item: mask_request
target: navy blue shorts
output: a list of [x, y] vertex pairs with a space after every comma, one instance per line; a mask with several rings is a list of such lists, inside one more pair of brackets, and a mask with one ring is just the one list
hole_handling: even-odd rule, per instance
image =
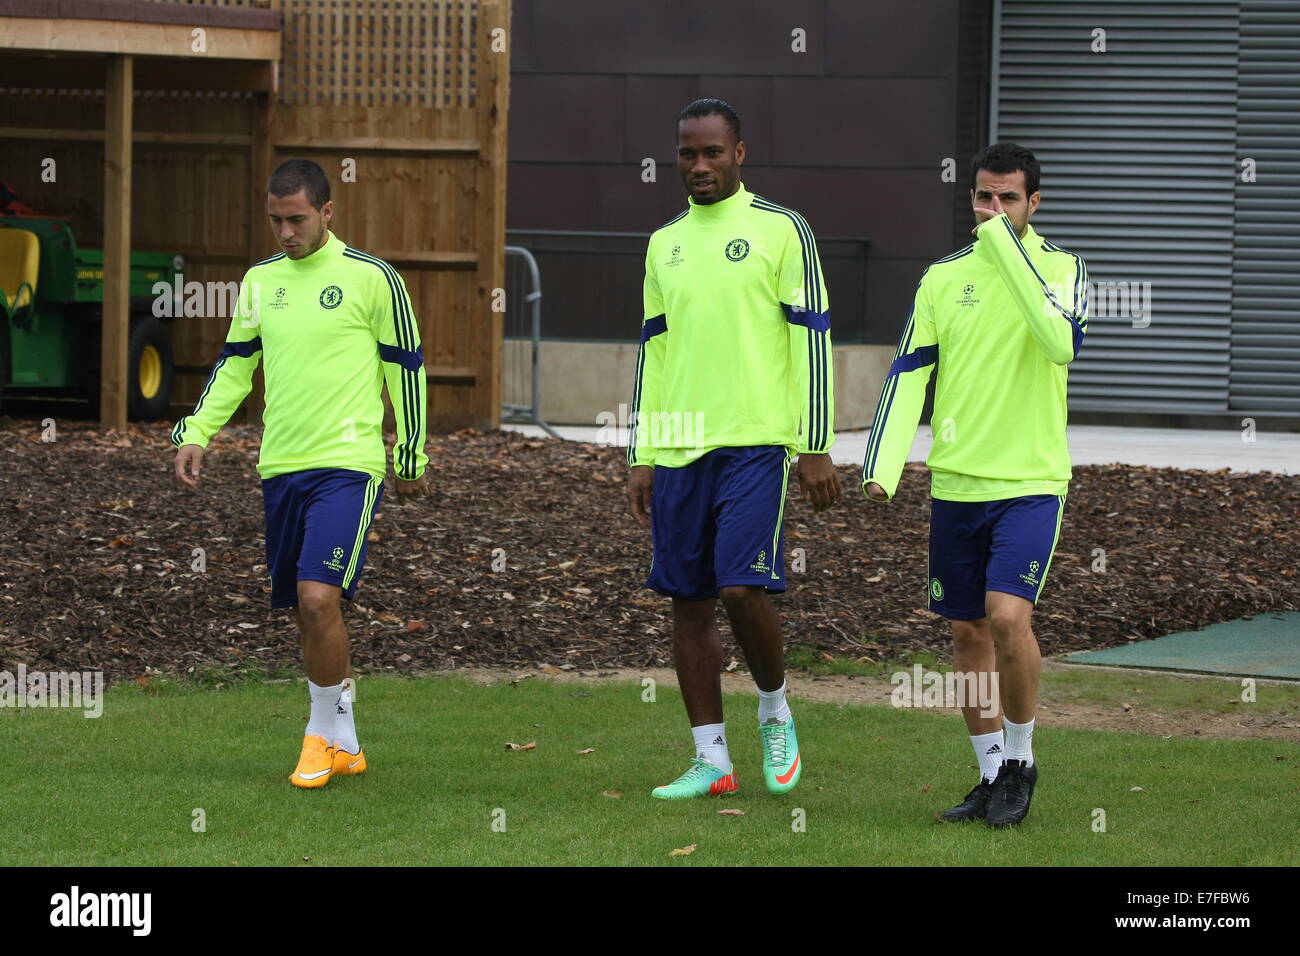
[[985, 591], [996, 591], [1017, 595], [1036, 603], [1044, 585], [1060, 531], [1066, 496], [1033, 495], [992, 501], [967, 502], [932, 499], [929, 554], [929, 609], [952, 620], [974, 620], [986, 616]]
[[297, 582], [301, 580], [319, 581], [338, 586], [349, 601], [354, 597], [365, 563], [368, 531], [383, 492], [383, 479], [350, 469], [328, 468], [282, 474], [262, 481], [266, 521], [266, 548], [272, 584], [271, 605], [274, 609], [298, 605]]
[[716, 598], [721, 587], [737, 585], [761, 586], [772, 592], [785, 591], [782, 520], [791, 456], [784, 446], [719, 447], [686, 466], [677, 468], [655, 466], [651, 512], [653, 555], [647, 586], [667, 596], [690, 600]]

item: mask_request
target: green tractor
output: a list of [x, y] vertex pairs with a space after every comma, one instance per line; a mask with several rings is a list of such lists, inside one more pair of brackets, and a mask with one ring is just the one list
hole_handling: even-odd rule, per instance
[[[6, 394], [82, 396], [97, 414], [101, 373], [102, 308], [104, 291], [102, 251], [78, 249], [68, 222], [58, 218], [29, 215], [0, 215], [0, 403]], [[130, 324], [128, 356], [128, 407], [132, 420], [153, 421], [166, 417], [174, 383], [175, 371], [169, 328], [154, 312], [155, 284], [163, 281], [170, 289], [183, 266], [183, 258], [160, 253], [131, 253], [129, 282]]]

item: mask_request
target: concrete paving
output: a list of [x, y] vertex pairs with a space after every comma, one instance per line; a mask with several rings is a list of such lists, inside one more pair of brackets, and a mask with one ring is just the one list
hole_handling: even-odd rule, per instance
[[1278, 612], [1259, 613], [1250, 618], [1212, 624], [1198, 631], [1184, 632], [1106, 649], [1071, 653], [1063, 659], [1069, 663], [1252, 676], [1300, 681], [1300, 643], [1295, 639], [1300, 630], [1300, 612]]
[[[1220, 431], [1077, 425], [1066, 428], [1071, 455], [1074, 465], [1119, 464], [1206, 470], [1226, 469], [1243, 472], [1274, 472], [1291, 475], [1300, 474], [1300, 433], [1271, 433], [1258, 429], [1251, 435], [1239, 430]], [[839, 432], [831, 457], [838, 464], [858, 464], [862, 463], [870, 431]], [[614, 427], [554, 426], [563, 439], [586, 442], [608, 442], [626, 446], [626, 433]], [[924, 461], [934, 440], [929, 426], [920, 426], [908, 461]], [[505, 425], [506, 429], [541, 437], [545, 432], [533, 425]]]

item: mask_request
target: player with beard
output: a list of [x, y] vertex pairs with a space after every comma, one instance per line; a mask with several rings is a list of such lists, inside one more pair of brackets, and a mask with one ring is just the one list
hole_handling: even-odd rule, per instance
[[644, 311], [628, 451], [630, 508], [637, 520], [652, 531], [653, 558], [647, 586], [672, 599], [674, 661], [692, 732], [695, 758], [681, 777], [652, 791], [656, 798], [675, 799], [734, 792], [739, 787], [726, 740], [720, 680], [723, 650], [714, 612], [720, 598], [757, 687], [765, 783], [770, 791], [784, 794], [796, 785], [804, 768], [786, 695], [783, 636], [769, 593], [785, 591], [782, 518], [792, 458], [803, 492], [820, 512], [839, 499], [840, 485], [828, 453], [833, 443], [833, 380], [828, 301], [813, 234], [801, 215], [749, 192], [739, 178], [746, 151], [735, 110], [719, 99], [702, 99], [685, 107], [678, 119], [677, 166], [688, 194], [688, 209], [651, 235], [645, 263]]

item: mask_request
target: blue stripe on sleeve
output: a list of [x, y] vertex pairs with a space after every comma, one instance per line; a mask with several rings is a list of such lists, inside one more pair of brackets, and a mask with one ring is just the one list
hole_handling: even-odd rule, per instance
[[[864, 478], [873, 473], [877, 456], [898, 380], [896, 376], [888, 375], [882, 390], [881, 398], [869, 436], [867, 450], [864, 459]], [[910, 344], [915, 325], [915, 305], [909, 314], [895, 354], [895, 361], [905, 354]]]
[[827, 311], [822, 308], [820, 283], [816, 268], [815, 243], [810, 228], [798, 213], [756, 196], [751, 204], [753, 208], [784, 215], [790, 219], [800, 240], [804, 281], [804, 298], [814, 312], [821, 313]]
[[906, 372], [913, 371], [934, 364], [938, 358], [938, 344], [918, 348], [910, 354], [897, 358], [891, 365], [888, 375], [893, 376]]
[[830, 327], [830, 312], [821, 313], [783, 303], [782, 307], [790, 324], [803, 326], [818, 332], [827, 332]]
[[636, 449], [639, 426], [639, 418], [645, 361], [646, 343], [644, 338], [638, 350], [638, 361], [634, 387], [633, 404], [631, 412], [631, 422], [627, 456], [628, 464], [632, 465], [636, 457]]
[[1076, 275], [1074, 309], [1072, 319], [1073, 347], [1074, 357], [1077, 358], [1083, 343], [1086, 327], [1087, 293], [1086, 267], [1081, 257], [1070, 252], [1076, 262]]
[[646, 360], [647, 343], [654, 337], [667, 332], [666, 314], [660, 314], [643, 322], [637, 362], [637, 367], [632, 404], [627, 459], [630, 466], [635, 460], [636, 456], [643, 383]]
[[[915, 330], [915, 300], [907, 320], [882, 390], [880, 402], [869, 435], [862, 475], [864, 481], [874, 473], [887, 423], [900, 378], [895, 369], [905, 365], [912, 361], [922, 361], [909, 357], [913, 354], [923, 354], [930, 348], [934, 348], [934, 360], [937, 361], [937, 345], [919, 347], [915, 353], [909, 353], [910, 346]], [[974, 248], [973, 243], [939, 262], [950, 261], [971, 254]], [[917, 287], [918, 294], [930, 267], [923, 272]], [[925, 366], [918, 363], [917, 368]]]
[[791, 209], [791, 216], [796, 225], [805, 254], [806, 286], [810, 287], [810, 291], [805, 297], [805, 301], [810, 302], [814, 311], [820, 312], [824, 311], [821, 298], [821, 285], [818, 274], [815, 242], [810, 228], [801, 215]]
[[753, 208], [786, 216], [794, 226], [799, 239], [803, 272], [804, 300], [811, 307], [803, 308], [781, 303], [789, 323], [805, 327], [808, 331], [807, 336], [809, 368], [808, 433], [805, 437], [809, 449], [823, 448], [827, 442], [830, 428], [827, 383], [828, 348], [826, 335], [830, 326], [830, 311], [824, 307], [816, 254], [816, 245], [811, 229], [800, 214], [757, 196], [751, 203]]
[[1059, 301], [1033, 263], [1020, 241], [1018, 236], [1008, 220], [1004, 219], [1003, 224], [1024, 260], [1038, 281], [1047, 300], [1067, 319], [1074, 321], [1073, 315], [1061, 305]]
[[813, 426], [809, 430], [810, 447], [819, 447], [822, 442], [822, 433], [826, 427], [826, 411], [822, 406], [822, 394], [826, 388], [826, 357], [822, 350], [822, 336], [809, 328], [809, 333], [813, 340], [813, 367], [817, 373], [811, 382], [815, 412], [813, 419]]
[[[368, 263], [380, 269], [388, 284], [390, 291], [395, 336], [398, 349], [414, 353], [415, 335], [409, 301], [403, 290], [397, 272], [387, 263], [381, 259], [348, 247], [342, 252], [345, 257]], [[414, 446], [419, 419], [419, 412], [415, 407], [418, 402], [418, 380], [408, 371], [401, 375], [403, 417], [407, 439], [394, 448], [394, 466], [397, 470], [399, 457], [406, 467], [406, 473], [411, 474], [415, 456]]]
[[251, 340], [225, 343], [219, 355], [219, 360], [232, 356], [247, 358], [251, 357], [262, 350], [262, 340], [258, 337]]
[[817, 332], [813, 334], [818, 344], [820, 375], [818, 396], [820, 417], [820, 427], [815, 448], [824, 448], [828, 441], [831, 424], [829, 420], [829, 383], [828, 364], [830, 360], [828, 352], [828, 335], [824, 332]]
[[407, 371], [417, 371], [423, 364], [422, 346], [413, 351], [379, 343], [378, 348], [382, 360], [386, 362], [399, 365]]
[[892, 376], [886, 379], [886, 383], [876, 418], [873, 424], [868, 446], [868, 452], [864, 462], [864, 478], [869, 477], [874, 474], [877, 460], [887, 421], [899, 380], [898, 376]]
[[221, 350], [191, 415], [181, 419], [174, 428], [172, 435], [173, 443], [179, 446], [186, 421], [198, 415], [204, 403], [217, 379], [220, 370], [224, 365], [227, 359], [232, 357], [251, 358], [262, 350], [261, 337], [245, 341], [225, 342]]
[[662, 314], [649, 319], [643, 323], [640, 342], [644, 343], [654, 336], [667, 332], [666, 314]]
[[805, 438], [811, 448], [814, 441], [817, 428], [817, 409], [816, 398], [817, 386], [816, 382], [817, 372], [815, 332], [809, 327], [806, 331], [806, 339], [808, 359], [808, 379], [809, 383], [808, 408], [808, 433]]

